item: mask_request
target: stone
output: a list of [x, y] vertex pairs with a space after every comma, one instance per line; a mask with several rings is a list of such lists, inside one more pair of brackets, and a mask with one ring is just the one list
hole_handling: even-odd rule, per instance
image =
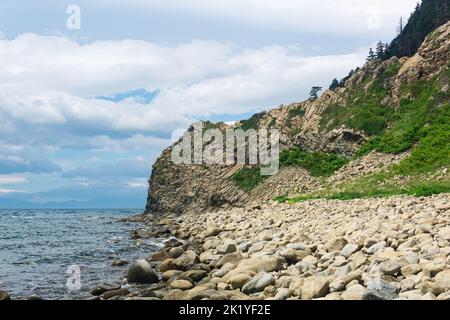
[[150, 264], [145, 260], [138, 260], [129, 267], [127, 275], [127, 281], [130, 283], [149, 284], [159, 282], [159, 277], [153, 270]]
[[387, 282], [380, 278], [382, 277], [376, 277], [369, 279], [367, 288], [364, 292], [363, 297], [364, 300], [395, 300], [398, 296], [398, 288]]
[[384, 241], [380, 242], [379, 242], [373, 245], [366, 250], [367, 254], [372, 255], [379, 251], [384, 249], [385, 247], [386, 249], [386, 242]]
[[0, 290], [0, 301], [2, 301], [11, 300], [11, 299], [7, 292]]
[[165, 260], [157, 267], [157, 269], [158, 271], [162, 273], [163, 273], [170, 270], [178, 270], [178, 267], [173, 263], [174, 259], [173, 258], [169, 258]]
[[400, 271], [401, 269], [401, 265], [394, 261], [388, 260], [383, 262], [379, 265], [379, 269], [383, 274], [393, 276], [397, 275]]
[[368, 262], [368, 258], [367, 257], [363, 252], [359, 251], [352, 255], [349, 259], [351, 262], [352, 269], [357, 269], [364, 265]]
[[191, 250], [188, 250], [181, 255], [172, 262], [176, 265], [176, 266], [182, 270], [186, 270], [193, 266], [195, 264], [199, 262], [200, 262], [199, 258], [195, 252]]
[[179, 276], [183, 274], [183, 271], [177, 270], [168, 270], [162, 274], [162, 278], [165, 282], [166, 281], [172, 278]]
[[301, 277], [296, 277], [292, 279], [291, 280], [289, 284], [289, 294], [297, 297], [301, 297], [302, 292], [302, 288], [305, 281], [305, 278]]
[[324, 248], [329, 252], [337, 251], [341, 251], [345, 246], [347, 243], [347, 241], [342, 237], [332, 237], [324, 246]]
[[359, 247], [359, 245], [358, 244], [354, 244], [350, 243], [345, 245], [340, 254], [346, 258], [348, 258], [356, 252], [358, 251]]
[[407, 276], [414, 275], [418, 273], [422, 270], [422, 267], [418, 264], [409, 264], [411, 265], [407, 265], [401, 268], [401, 274], [406, 277]]
[[348, 283], [355, 280], [360, 281], [362, 276], [362, 272], [360, 271], [355, 271], [337, 279], [330, 283], [330, 292], [332, 292], [341, 291], [345, 289]]
[[186, 291], [184, 291], [179, 289], [175, 289], [167, 292], [165, 296], [164, 295], [163, 300], [184, 300], [186, 297]]
[[239, 253], [229, 253], [220, 258], [215, 264], [215, 266], [219, 268], [225, 265], [230, 263], [234, 265], [238, 264], [238, 262], [242, 260], [242, 255]]
[[121, 285], [119, 284], [114, 284], [104, 283], [97, 286], [90, 291], [90, 294], [95, 296], [99, 296], [105, 292], [115, 290], [117, 290], [121, 288]]
[[112, 260], [111, 265], [111, 266], [116, 267], [124, 266], [125, 265], [129, 264], [130, 263], [126, 260], [122, 259], [115, 259], [117, 260]]
[[229, 279], [228, 281], [233, 289], [239, 289], [243, 287], [246, 283], [252, 279], [252, 277], [247, 274], [238, 274]]
[[323, 297], [328, 294], [329, 284], [329, 279], [324, 277], [319, 277], [313, 276], [305, 279], [301, 290], [301, 299], [306, 300]]
[[190, 270], [183, 273], [183, 276], [190, 278], [195, 282], [197, 282], [208, 276], [208, 272], [204, 270]]
[[220, 254], [227, 254], [232, 253], [237, 251], [237, 247], [235, 243], [227, 241], [225, 243], [217, 247], [217, 253]]
[[221, 230], [216, 226], [209, 226], [204, 233], [204, 238], [216, 236], [220, 234]]
[[169, 257], [175, 259], [181, 256], [185, 251], [182, 247], [174, 247], [169, 250], [168, 255]]
[[287, 300], [285, 299], [289, 298], [289, 290], [286, 288], [279, 288], [276, 293], [272, 300]]
[[311, 252], [309, 249], [301, 250], [290, 249], [286, 249], [280, 252], [280, 256], [285, 258], [288, 262], [293, 263], [295, 263], [301, 260], [307, 256], [311, 254]]
[[438, 295], [446, 291], [450, 291], [450, 269], [448, 269], [438, 273], [434, 278], [435, 284], [434, 286], [436, 290], [434, 291], [438, 292]]
[[402, 280], [400, 284], [401, 293], [402, 292], [410, 291], [415, 289], [415, 285], [416, 285], [415, 281], [410, 278], [405, 278], [407, 279]]
[[128, 289], [124, 288], [120, 289], [108, 291], [107, 291], [100, 295], [100, 297], [106, 300], [108, 300], [114, 297], [126, 296], [126, 295], [130, 294], [130, 291]]
[[266, 272], [262, 272], [257, 274], [249, 281], [242, 287], [242, 292], [246, 294], [250, 294], [260, 292], [264, 290], [267, 286], [274, 285], [275, 283], [275, 279], [272, 274]]
[[341, 296], [343, 300], [363, 300], [363, 296], [365, 289], [362, 285], [358, 284], [354, 284], [356, 285], [351, 286], [344, 291]]
[[186, 280], [182, 279], [178, 279], [170, 283], [170, 287], [173, 289], [185, 290], [189, 290], [193, 288], [193, 284], [190, 282]]

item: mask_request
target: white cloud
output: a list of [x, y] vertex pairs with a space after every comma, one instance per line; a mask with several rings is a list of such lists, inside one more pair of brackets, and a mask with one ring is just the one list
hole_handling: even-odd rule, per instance
[[198, 0], [129, 0], [125, 2], [117, 0], [98, 0], [96, 3], [123, 6], [136, 5], [144, 8], [175, 11], [185, 15], [194, 14], [210, 17], [218, 17], [240, 22], [246, 24], [254, 24], [269, 29], [280, 28], [291, 31], [298, 31], [332, 33], [363, 34], [373, 31], [368, 28], [368, 21], [372, 21], [374, 17], [380, 20], [382, 31], [391, 33], [400, 16], [407, 17], [419, 0], [404, 0], [400, 1], [382, 0], [341, 0], [337, 1], [333, 0], [216, 0], [212, 1]]
[[0, 175], [0, 184], [16, 184], [23, 183], [28, 181], [26, 177], [22, 176], [10, 175]]
[[28, 192], [24, 190], [14, 189], [1, 189], [0, 187], [0, 194], [13, 194], [24, 193], [28, 193]]
[[137, 189], [148, 189], [148, 182], [144, 179], [134, 179], [132, 180], [127, 182], [126, 185], [128, 188]]
[[[342, 76], [350, 69], [362, 63], [365, 52], [344, 55], [304, 57], [296, 50], [279, 46], [273, 46], [249, 50], [241, 50], [228, 43], [197, 41], [170, 47], [141, 41], [98, 41], [91, 44], [81, 45], [72, 40], [62, 37], [48, 37], [26, 34], [12, 40], [0, 41], [0, 101], [0, 113], [11, 123], [23, 122], [35, 126], [64, 126], [64, 130], [82, 130], [100, 135], [113, 131], [126, 132], [150, 132], [171, 131], [175, 128], [184, 127], [197, 116], [227, 113], [236, 114], [302, 99], [311, 85], [327, 85], [332, 76]], [[93, 99], [92, 96], [143, 87], [157, 88], [161, 91], [152, 103], [144, 106], [129, 99], [118, 103]]]

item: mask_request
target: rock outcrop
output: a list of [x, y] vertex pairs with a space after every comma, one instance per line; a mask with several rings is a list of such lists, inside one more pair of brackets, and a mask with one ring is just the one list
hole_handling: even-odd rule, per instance
[[[392, 58], [386, 61], [370, 61], [351, 76], [342, 87], [324, 92], [317, 100], [310, 99], [303, 102], [280, 107], [254, 116], [251, 120], [238, 123], [232, 126], [221, 124], [216, 125], [222, 130], [248, 126], [250, 122], [254, 128], [276, 128], [281, 131], [280, 146], [281, 150], [297, 147], [309, 152], [318, 151], [335, 153], [351, 157], [369, 137], [369, 133], [341, 124], [336, 127], [336, 119], [330, 116], [330, 110], [337, 108], [343, 110], [356, 103], [355, 89], [366, 91], [376, 82], [380, 82], [381, 87], [389, 93], [378, 103], [386, 108], [394, 110], [399, 107], [400, 100], [408, 97], [403, 96], [401, 88], [411, 82], [430, 79], [448, 66], [450, 55], [450, 21], [430, 34], [416, 54], [410, 58]], [[257, 200], [270, 199], [293, 188], [304, 189], [319, 187], [315, 179], [301, 168], [290, 168], [281, 170], [278, 176], [272, 177], [250, 192], [246, 192], [230, 179], [243, 166], [239, 165], [222, 166], [218, 165], [174, 165], [171, 160], [172, 146], [165, 150], [155, 163], [149, 183], [149, 190], [146, 213], [157, 214], [198, 212], [243, 206]], [[339, 180], [360, 165], [352, 162], [329, 180]], [[398, 161], [398, 156], [383, 158], [383, 166]], [[367, 165], [373, 169], [377, 166]]]

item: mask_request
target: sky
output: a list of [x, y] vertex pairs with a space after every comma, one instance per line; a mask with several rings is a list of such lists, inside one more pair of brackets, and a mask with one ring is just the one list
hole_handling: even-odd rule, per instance
[[399, 17], [407, 18], [417, 4], [416, 0], [389, 1], [385, 0], [147, 0], [43, 0], [39, 1], [2, 0], [0, 7], [0, 208], [144, 208], [152, 165], [163, 149], [173, 143], [192, 122], [199, 120], [230, 121], [248, 118], [253, 113], [305, 99], [311, 87], [316, 85], [327, 87], [333, 78], [342, 78], [352, 69], [363, 64], [369, 48], [379, 40], [387, 42], [394, 38]]

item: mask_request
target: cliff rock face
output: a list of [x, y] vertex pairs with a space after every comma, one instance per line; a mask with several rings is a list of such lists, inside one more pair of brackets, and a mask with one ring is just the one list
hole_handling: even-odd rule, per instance
[[[236, 124], [232, 127], [222, 124], [217, 125], [222, 130], [229, 128], [277, 128], [281, 132], [280, 149], [285, 150], [298, 147], [307, 152], [325, 152], [350, 157], [379, 129], [379, 123], [365, 123], [364, 114], [359, 122], [353, 110], [364, 110], [367, 99], [371, 98], [371, 105], [375, 104], [388, 112], [395, 111], [399, 106], [401, 100], [405, 98], [402, 87], [416, 81], [426, 81], [434, 77], [448, 66], [450, 54], [450, 22], [447, 22], [428, 36], [416, 54], [409, 58], [394, 58], [384, 61], [372, 61], [367, 63], [347, 80], [343, 86], [332, 91], [327, 89], [318, 99], [285, 105], [257, 115], [248, 120]], [[146, 213], [157, 214], [171, 213], [178, 214], [240, 206], [245, 206], [263, 199], [268, 200], [294, 187], [302, 189], [318, 187], [317, 179], [301, 168], [282, 168], [278, 174], [266, 180], [253, 190], [245, 191], [230, 178], [241, 169], [243, 165], [215, 166], [195, 165], [175, 165], [171, 160], [172, 145], [163, 152], [154, 165], [151, 177]], [[370, 169], [370, 164], [358, 166], [351, 162], [347, 166], [361, 170]], [[386, 157], [387, 164], [398, 161], [398, 157]], [[345, 166], [329, 179], [338, 179], [339, 172], [346, 172]], [[377, 95], [374, 90], [375, 85], [383, 94]], [[382, 124], [380, 129], [389, 128], [390, 123]]]

